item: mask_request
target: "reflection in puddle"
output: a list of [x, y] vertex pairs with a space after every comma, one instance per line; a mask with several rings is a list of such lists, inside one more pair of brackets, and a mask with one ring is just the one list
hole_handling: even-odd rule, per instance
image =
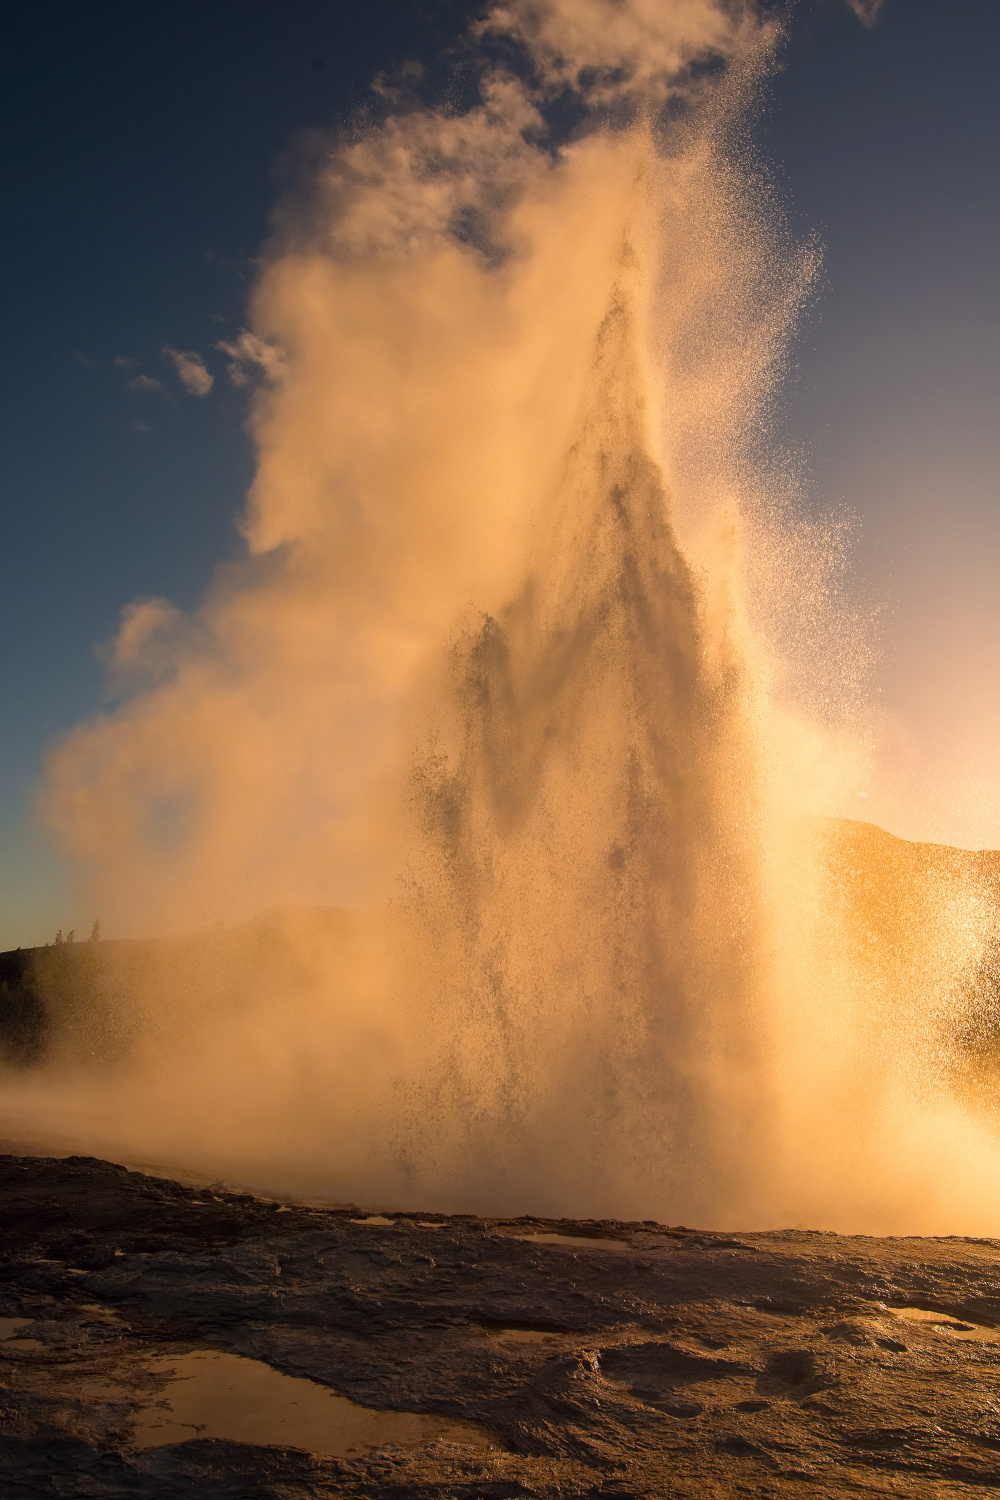
[[215, 1438], [238, 1442], [301, 1448], [323, 1456], [343, 1457], [383, 1446], [418, 1447], [441, 1439], [477, 1448], [494, 1446], [489, 1433], [472, 1423], [413, 1413], [379, 1410], [363, 1407], [309, 1380], [285, 1376], [262, 1362], [218, 1351], [200, 1351], [180, 1356], [160, 1356], [149, 1363], [155, 1373], [174, 1375], [156, 1404], [136, 1413], [133, 1443], [143, 1449], [199, 1438]]
[[531, 1243], [557, 1246], [567, 1250], [584, 1249], [610, 1250], [622, 1253], [630, 1252], [633, 1248], [630, 1243], [619, 1239], [603, 1238], [592, 1238], [556, 1233], [532, 1233], [508, 1236]]
[[508, 1328], [489, 1331], [489, 1336], [501, 1342], [509, 1343], [532, 1344], [547, 1343], [551, 1342], [559, 1336], [556, 1332], [549, 1330], [518, 1328]]
[[961, 1321], [939, 1311], [909, 1306], [890, 1306], [888, 1310], [900, 1319], [920, 1324], [937, 1332], [969, 1341], [997, 1340], [999, 1330]]

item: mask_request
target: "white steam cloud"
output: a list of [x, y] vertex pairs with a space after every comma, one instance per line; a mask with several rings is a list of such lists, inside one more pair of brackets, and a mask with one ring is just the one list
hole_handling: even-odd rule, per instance
[[631, 93], [647, 100], [661, 100], [690, 86], [689, 70], [693, 62], [729, 59], [760, 38], [760, 24], [755, 4], [706, 4], [704, 0], [676, 0], [670, 5], [658, 0], [628, 0], [616, 5], [603, 0], [557, 0], [536, 4], [522, 2], [494, 7], [477, 29], [480, 35], [507, 35], [524, 44], [530, 51], [542, 89], [553, 93], [568, 88], [577, 91], [592, 105], [616, 103]]
[[[788, 470], [760, 452], [774, 383], [816, 265], [814, 249], [793, 245], [738, 158], [739, 115], [775, 37], [753, 7], [699, 0], [526, 0], [492, 8], [469, 41], [481, 48], [479, 96], [468, 109], [434, 108], [386, 87], [384, 119], [333, 144], [306, 200], [287, 205], [257, 285], [247, 332], [223, 346], [234, 382], [250, 385], [258, 466], [241, 525], [249, 555], [222, 570], [192, 618], [152, 599], [127, 608], [109, 662], [123, 702], [77, 727], [51, 754], [44, 809], [110, 933], [188, 930], [281, 908], [232, 938], [215, 932], [197, 951], [166, 943], [131, 970], [122, 958], [103, 1011], [125, 1061], [94, 1081], [67, 1042], [49, 1072], [9, 1092], [10, 1110], [89, 1144], [362, 1201], [764, 1223], [982, 1230], [1000, 1178], [988, 1132], [951, 1092], [989, 911], [981, 890], [950, 869], [913, 877], [895, 927], [878, 905], [892, 860], [869, 889], [861, 875], [875, 857], [801, 816], [838, 809], [860, 784], [852, 633], [835, 618], [836, 546], [797, 522]], [[548, 132], [546, 105], [569, 89], [583, 123], [568, 142]]]

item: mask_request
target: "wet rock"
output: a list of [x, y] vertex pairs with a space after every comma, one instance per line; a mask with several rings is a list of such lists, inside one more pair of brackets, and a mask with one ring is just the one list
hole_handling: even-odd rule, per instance
[[[712, 1235], [645, 1223], [517, 1221], [280, 1205], [223, 1190], [190, 1188], [87, 1158], [47, 1159], [0, 1157], [0, 1496], [147, 1500], [197, 1496], [257, 1500], [319, 1500], [332, 1496], [468, 1497], [817, 1496], [966, 1493], [1000, 1486], [1000, 1422], [994, 1399], [1000, 1364], [1000, 1243], [982, 1240], [858, 1238], [801, 1233]], [[374, 1409], [440, 1419], [409, 1427], [450, 1436], [326, 1458], [300, 1448], [206, 1436], [143, 1447], [136, 1435], [169, 1400], [168, 1369], [203, 1350], [258, 1361]]]

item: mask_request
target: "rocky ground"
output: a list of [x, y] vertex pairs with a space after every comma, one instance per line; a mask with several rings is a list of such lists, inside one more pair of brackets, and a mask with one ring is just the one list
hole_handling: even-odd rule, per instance
[[[470, 1497], [963, 1495], [1000, 1486], [1000, 1241], [960, 1239], [879, 1239], [797, 1231], [728, 1235], [650, 1224], [387, 1215], [389, 1222], [359, 1222], [358, 1210], [285, 1206], [214, 1188], [191, 1188], [91, 1159], [0, 1156], [0, 1319], [31, 1319], [0, 1342], [0, 1495], [7, 1497], [237, 1497], [246, 1500], [317, 1500], [329, 1496]], [[135, 1445], [135, 1421], [164, 1387], [163, 1358], [201, 1349], [227, 1350], [322, 1384], [368, 1407], [471, 1420], [489, 1436], [381, 1448], [349, 1458], [321, 1458], [300, 1449], [200, 1438], [145, 1449]], [[922, 1321], [893, 1309], [929, 1309]]]

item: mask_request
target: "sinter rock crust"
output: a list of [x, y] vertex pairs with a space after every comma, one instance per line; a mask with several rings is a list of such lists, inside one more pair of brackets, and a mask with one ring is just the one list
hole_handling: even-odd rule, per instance
[[[793, 1231], [729, 1236], [638, 1224], [394, 1215], [389, 1226], [352, 1222], [358, 1210], [279, 1205], [217, 1188], [191, 1188], [87, 1158], [0, 1157], [2, 1318], [32, 1317], [31, 1340], [0, 1342], [0, 1494], [4, 1497], [216, 1497], [234, 1500], [315, 1500], [330, 1496], [543, 1497], [959, 1495], [1000, 1487], [1000, 1242], [962, 1239], [879, 1239]], [[496, 1435], [494, 1450], [443, 1442], [334, 1461], [294, 1449], [200, 1439], [139, 1451], [130, 1442], [134, 1412], [163, 1388], [148, 1359], [208, 1347], [262, 1359], [284, 1373], [308, 1377], [368, 1406], [472, 1419]], [[552, 1232], [621, 1239], [621, 1251], [527, 1243], [513, 1235]], [[889, 1309], [900, 1304], [932, 1309], [968, 1324], [965, 1331], [906, 1321]], [[544, 1342], [513, 1342], [499, 1330], [548, 1330]]]

